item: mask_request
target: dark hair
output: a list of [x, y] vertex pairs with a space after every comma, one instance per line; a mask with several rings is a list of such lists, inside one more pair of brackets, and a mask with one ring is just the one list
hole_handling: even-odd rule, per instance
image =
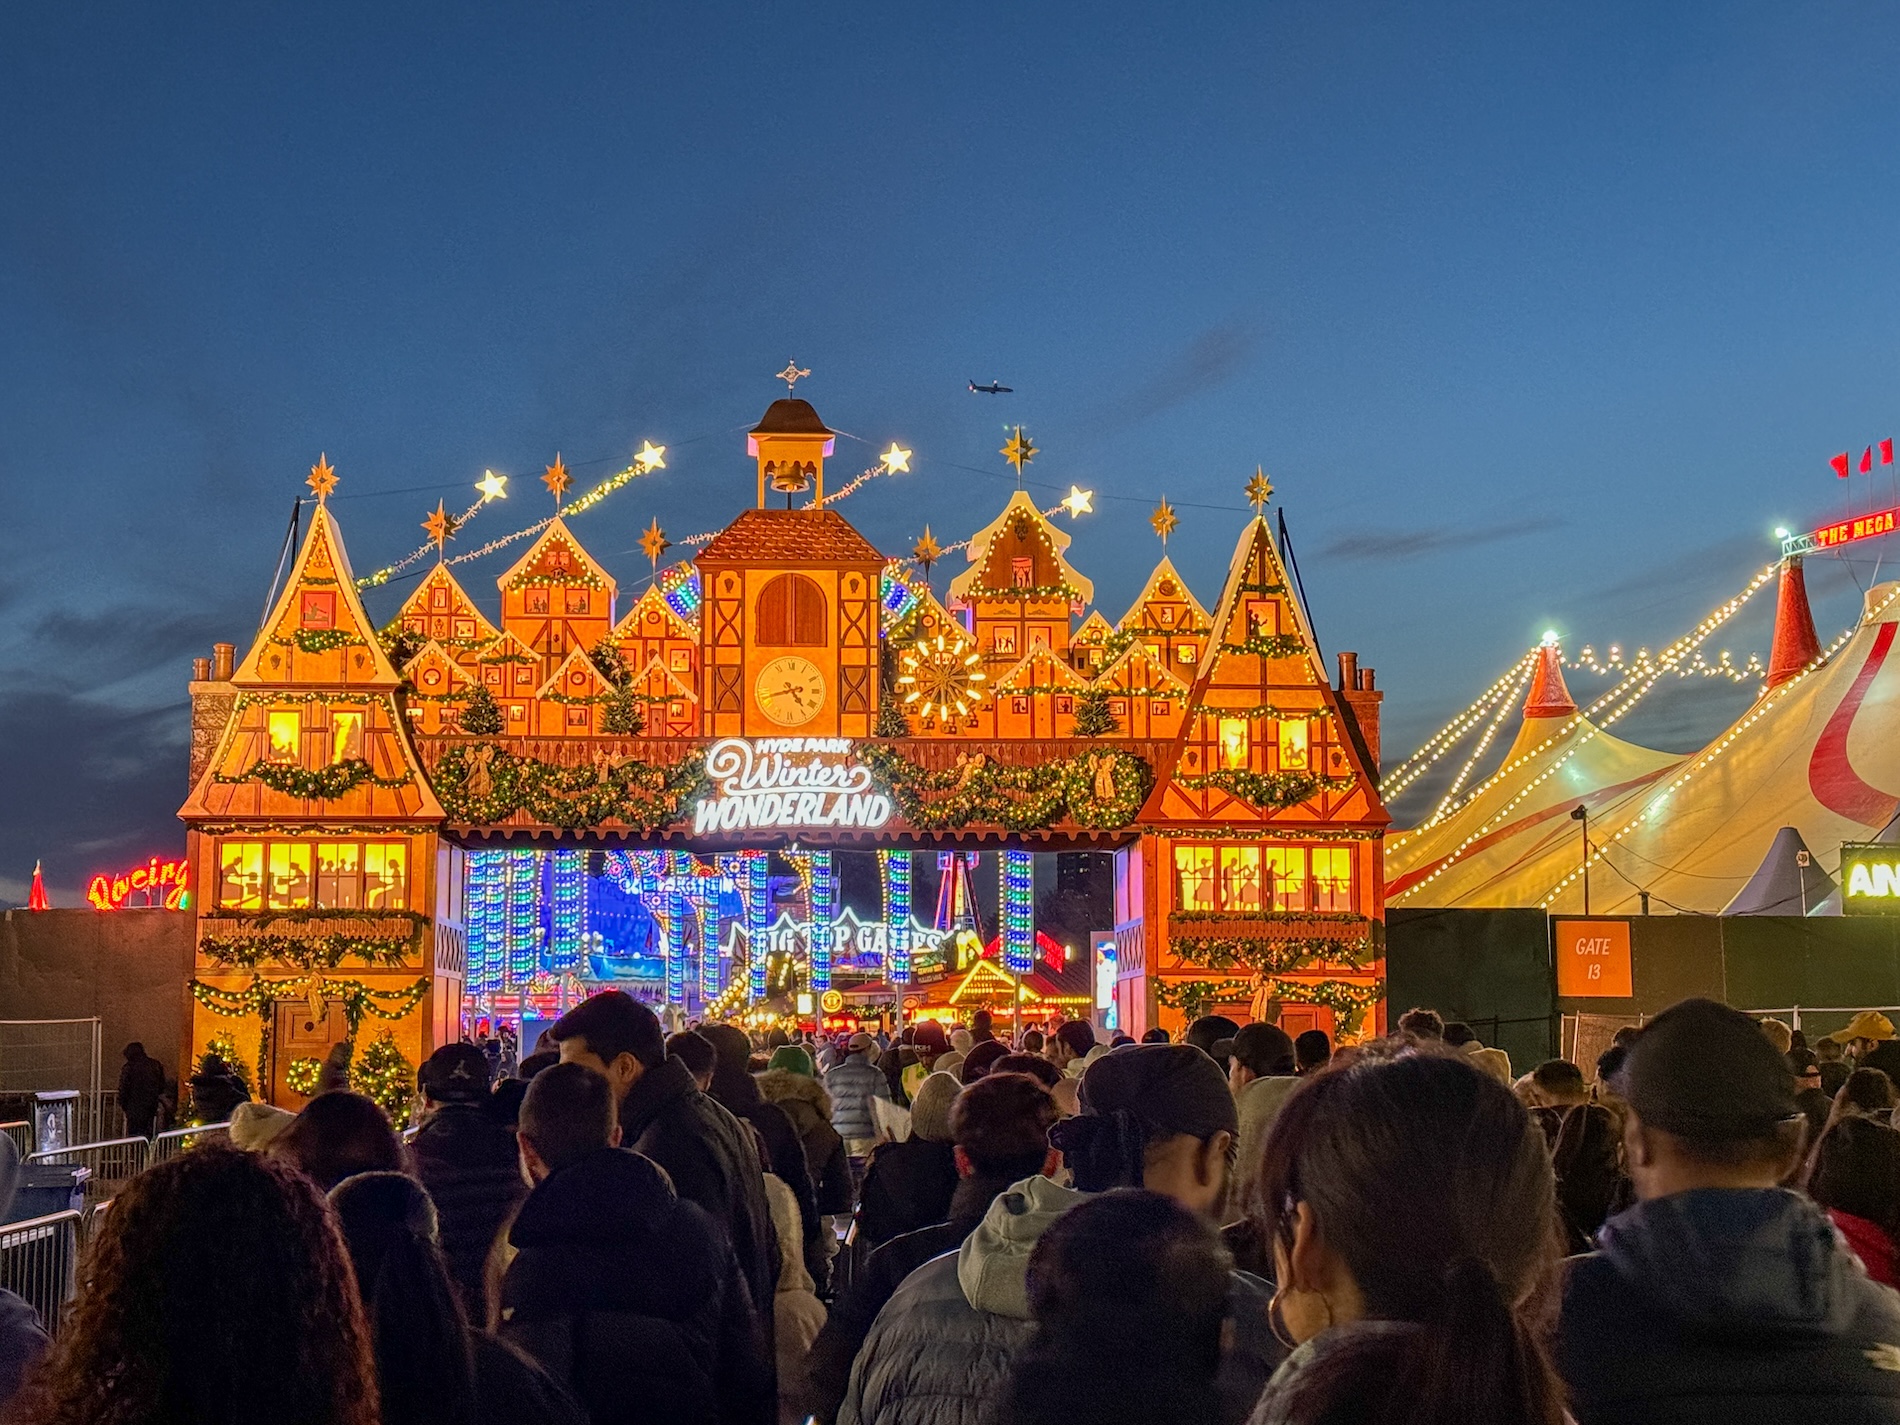
[[623, 1053], [631, 1055], [648, 1070], [662, 1064], [665, 1055], [663, 1030], [654, 1011], [620, 990], [607, 990], [590, 997], [560, 1017], [549, 1031], [557, 1043], [580, 1038], [603, 1065], [610, 1065]]
[[1402, 1014], [1397, 1025], [1399, 1033], [1409, 1034], [1418, 1039], [1443, 1040], [1445, 1031], [1445, 1022], [1437, 1012], [1428, 1008], [1416, 1007]]
[[1030, 1053], [1040, 1053], [1046, 1046], [1046, 1037], [1040, 1030], [1030, 1029], [1023, 1032], [1021, 1038], [1020, 1047], [1023, 1052]]
[[1628, 1054], [1628, 1045], [1613, 1044], [1598, 1056], [1596, 1063], [1596, 1074], [1598, 1082], [1608, 1084], [1622, 1069]]
[[1241, 1028], [1233, 1040], [1232, 1057], [1257, 1076], [1292, 1074], [1296, 1068], [1296, 1055], [1292, 1040], [1276, 1025], [1265, 1023], [1252, 1023]]
[[536, 1075], [560, 1061], [558, 1049], [539, 1050], [521, 1059], [517, 1067], [515, 1077], [524, 1083], [531, 1082]]
[[1638, 1025], [1624, 1025], [1615, 1030], [1612, 1036], [1612, 1046], [1628, 1049], [1642, 1033], [1642, 1027]]
[[679, 1059], [695, 1078], [712, 1073], [717, 1061], [715, 1046], [703, 1035], [690, 1029], [670, 1035], [665, 1041], [666, 1057]]
[[1097, 1044], [1094, 1028], [1089, 1022], [1081, 1020], [1071, 1020], [1063, 1023], [1054, 1031], [1054, 1038], [1078, 1056], [1086, 1056]]
[[1140, 1042], [1146, 1044], [1165, 1044], [1171, 1042], [1168, 1029], [1158, 1027], [1154, 1027], [1145, 1031]]
[[1532, 1071], [1532, 1080], [1541, 1089], [1554, 1093], [1583, 1094], [1588, 1090], [1581, 1069], [1573, 1063], [1560, 1059], [1550, 1059], [1540, 1064]]
[[1081, 1114], [1059, 1121], [1050, 1132], [1050, 1143], [1062, 1152], [1077, 1191], [1094, 1193], [1118, 1187], [1142, 1187], [1150, 1152], [1168, 1139], [1184, 1134], [1206, 1143], [1223, 1130], [1237, 1137], [1239, 1118], [1225, 1077], [1211, 1058], [1189, 1045], [1157, 1045], [1127, 1048], [1098, 1059], [1085, 1074], [1079, 1088]]
[[1869, 1114], [1890, 1112], [1900, 1101], [1900, 1097], [1891, 1079], [1883, 1070], [1858, 1067], [1851, 1072], [1838, 1092], [1837, 1101], [1842, 1108]]
[[1798, 1090], [1796, 1101], [1807, 1120], [1807, 1142], [1817, 1146], [1827, 1126], [1832, 1111], [1832, 1101], [1824, 1091], [1818, 1088]]
[[130, 1041], [124, 1046], [123, 1057], [128, 1060], [133, 1060], [145, 1056], [145, 1050], [141, 1041]]
[[436, 1240], [437, 1222], [434, 1206], [420, 1183], [399, 1173], [367, 1173], [348, 1179], [330, 1194], [355, 1271], [363, 1307], [370, 1326], [379, 1382], [383, 1425], [458, 1425], [475, 1420], [475, 1375], [468, 1325]]
[[1818, 1059], [1811, 1049], [1803, 1048], [1791, 1048], [1788, 1054], [1790, 1064], [1798, 1078], [1817, 1067]]
[[1808, 1188], [1810, 1195], [1819, 1206], [1873, 1221], [1891, 1236], [1900, 1231], [1900, 1131], [1867, 1118], [1847, 1117], [1831, 1126], [1819, 1142]]
[[372, 1346], [344, 1244], [319, 1192], [290, 1165], [213, 1142], [138, 1174], [116, 1198], [78, 1269], [84, 1287], [50, 1355], [19, 1404], [33, 1425], [121, 1425], [161, 1419], [204, 1425], [245, 1425], [264, 1420], [298, 1421], [306, 1425], [375, 1425], [379, 1418]]
[[1240, 1026], [1229, 1017], [1218, 1015], [1207, 1015], [1198, 1018], [1188, 1025], [1182, 1041], [1211, 1054], [1213, 1045], [1223, 1039], [1230, 1039], [1237, 1033]]
[[1215, 1387], [1230, 1278], [1230, 1259], [1213, 1227], [1166, 1196], [1143, 1191], [1109, 1193], [1065, 1212], [1038, 1240], [1028, 1264], [1026, 1287], [1036, 1332], [1016, 1353], [1003, 1391], [999, 1419], [1014, 1425], [1104, 1425], [1139, 1420], [1145, 1425], [1201, 1425], [1222, 1415]]
[[1025, 1052], [1004, 1054], [992, 1062], [984, 1077], [1001, 1074], [1016, 1074], [1031, 1077], [1047, 1088], [1054, 1088], [1064, 1077], [1063, 1071], [1048, 1060], [1036, 1054]]
[[488, 1117], [512, 1131], [517, 1124], [520, 1107], [528, 1086], [527, 1082], [517, 1076], [498, 1080], [485, 1105]]
[[1323, 1030], [1314, 1029], [1303, 1032], [1294, 1039], [1296, 1065], [1303, 1070], [1328, 1064], [1332, 1056], [1332, 1042]]
[[1614, 1114], [1598, 1104], [1576, 1104], [1564, 1110], [1552, 1150], [1552, 1163], [1557, 1182], [1557, 1200], [1571, 1254], [1591, 1250], [1597, 1233], [1619, 1197], [1624, 1184], [1620, 1153], [1621, 1128]]
[[704, 1023], [695, 1031], [714, 1051], [714, 1062], [710, 1084], [710, 1094], [724, 1106], [736, 1113], [760, 1100], [761, 1095], [751, 1074], [753, 1055], [751, 1040], [744, 1031], [733, 1025], [721, 1023]]
[[1053, 1096], [1038, 1082], [1022, 1074], [993, 1073], [958, 1093], [950, 1108], [949, 1121], [953, 1144], [962, 1149], [977, 1172], [992, 1177], [1025, 1178], [1042, 1170], [1049, 1152], [1048, 1133], [1060, 1115]]
[[989, 1072], [995, 1062], [1009, 1054], [1009, 1048], [998, 1040], [990, 1039], [975, 1044], [966, 1056], [958, 1071], [961, 1082], [966, 1085], [972, 1084]]
[[527, 1139], [550, 1172], [557, 1171], [589, 1153], [610, 1146], [616, 1118], [616, 1105], [611, 1083], [599, 1073], [579, 1063], [562, 1063], [540, 1073], [529, 1086], [518, 1115], [518, 1132]]
[[986, 1009], [979, 1009], [972, 1014], [971, 1023], [972, 1034], [993, 1033], [993, 1017], [990, 1011]]
[[1446, 1044], [1453, 1047], [1460, 1047], [1479, 1042], [1478, 1037], [1468, 1024], [1461, 1021], [1451, 1021], [1444, 1025], [1442, 1037]]
[[1853, 1071], [1848, 1063], [1840, 1058], [1821, 1062], [1819, 1068], [1821, 1079], [1820, 1089], [1831, 1099], [1837, 1094]]
[[373, 1100], [351, 1091], [337, 1090], [314, 1096], [294, 1119], [272, 1142], [268, 1151], [299, 1169], [324, 1193], [354, 1174], [375, 1171], [403, 1172], [408, 1167], [407, 1154], [387, 1115]]
[[1282, 1106], [1265, 1144], [1259, 1193], [1263, 1235], [1290, 1251], [1298, 1206], [1306, 1205], [1329, 1247], [1343, 1258], [1373, 1318], [1420, 1323], [1421, 1332], [1376, 1337], [1340, 1350], [1295, 1383], [1289, 1414], [1300, 1420], [1343, 1419], [1413, 1425], [1557, 1425], [1562, 1391], [1522, 1305], [1550, 1282], [1556, 1259], [1555, 1181], [1543, 1137], [1512, 1092], [1456, 1052], [1401, 1050], [1388, 1056], [1369, 1051], [1316, 1077]]

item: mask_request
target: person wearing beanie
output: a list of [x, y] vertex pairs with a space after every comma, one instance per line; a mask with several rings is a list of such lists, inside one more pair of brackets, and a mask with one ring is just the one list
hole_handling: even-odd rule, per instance
[[[1188, 1045], [1137, 1045], [1106, 1054], [1086, 1070], [1080, 1084], [1081, 1115], [1054, 1123], [1048, 1143], [1060, 1152], [1074, 1183], [1064, 1188], [1044, 1172], [1025, 1178], [997, 1196], [956, 1253], [926, 1263], [908, 1276], [876, 1319], [855, 1364], [836, 1425], [912, 1425], [919, 1402], [927, 1402], [928, 1425], [981, 1425], [1008, 1376], [1012, 1355], [1033, 1329], [1026, 1283], [1029, 1259], [1041, 1235], [1066, 1212], [1095, 1194], [1128, 1187], [1161, 1193], [1213, 1222], [1226, 1195], [1229, 1156], [1239, 1127], [1235, 1104], [1223, 1074], [1204, 1050]], [[1218, 1381], [1219, 1411], [1209, 1425], [1240, 1425], [1285, 1353], [1268, 1326], [1269, 1285], [1252, 1275], [1233, 1272], [1226, 1328], [1233, 1344], [1223, 1354]]]
[[246, 1101], [232, 1110], [228, 1137], [233, 1146], [248, 1151], [261, 1152], [268, 1149], [277, 1136], [295, 1121], [296, 1115], [268, 1104]]
[[927, 1077], [912, 1100], [910, 1136], [903, 1141], [880, 1144], [872, 1154], [864, 1176], [857, 1222], [860, 1243], [872, 1249], [895, 1237], [944, 1220], [959, 1179], [952, 1142], [951, 1111], [963, 1086], [953, 1074], [940, 1072]]
[[1271, 1124], [1292, 1091], [1299, 1086], [1293, 1040], [1275, 1024], [1252, 1023], [1242, 1027], [1234, 1037], [1228, 1079], [1235, 1101], [1239, 1124], [1238, 1151], [1235, 1166], [1235, 1201], [1245, 1203], [1260, 1172], [1262, 1153]]
[[976, 1041], [970, 1030], [966, 1028], [960, 1027], [949, 1033], [949, 1043], [951, 1050], [960, 1054], [967, 1055], [975, 1045]]
[[845, 1060], [825, 1075], [824, 1086], [832, 1101], [832, 1125], [844, 1140], [849, 1157], [858, 1161], [867, 1157], [878, 1137], [877, 1122], [870, 1104], [873, 1099], [892, 1100], [888, 1082], [872, 1060], [878, 1046], [868, 1034], [858, 1033], [848, 1040]]
[[766, 1103], [785, 1113], [802, 1145], [819, 1214], [847, 1216], [853, 1207], [852, 1182], [843, 1139], [832, 1123], [833, 1102], [825, 1086], [817, 1079], [810, 1055], [800, 1046], [787, 1046], [774, 1051], [768, 1069], [754, 1077]]
[[1747, 1015], [1710, 1000], [1692, 998], [1659, 1014], [1635, 1037], [1616, 1079], [1625, 1110], [1624, 1147], [1637, 1204], [1603, 1224], [1595, 1253], [1574, 1260], [1566, 1276], [1557, 1336], [1557, 1360], [1578, 1425], [1661, 1419], [1741, 1425], [1799, 1420], [1900, 1420], [1900, 1295], [1869, 1280], [1820, 1207], [1780, 1186], [1801, 1156], [1805, 1127], [1790, 1066]]
[[811, 1078], [816, 1078], [816, 1070], [810, 1051], [802, 1045], [787, 1045], [775, 1050], [768, 1061], [767, 1070], [782, 1070]]
[[961, 1070], [966, 1057], [963, 1053], [952, 1051], [939, 1056], [935, 1062], [933, 1073], [947, 1073], [957, 1077], [959, 1084], [961, 1084]]
[[975, 1082], [989, 1072], [992, 1065], [1009, 1053], [1009, 1046], [993, 1038], [978, 1043], [966, 1054], [958, 1070], [960, 1079], [966, 1086]]
[[425, 1118], [411, 1142], [416, 1174], [434, 1202], [440, 1245], [465, 1310], [473, 1320], [485, 1319], [484, 1270], [494, 1240], [526, 1194], [513, 1131], [494, 1112], [485, 1054], [472, 1043], [457, 1043], [439, 1047], [421, 1066], [416, 1076]]

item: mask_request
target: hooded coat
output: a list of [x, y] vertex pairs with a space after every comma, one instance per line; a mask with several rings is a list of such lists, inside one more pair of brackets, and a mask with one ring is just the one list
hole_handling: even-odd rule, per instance
[[586, 1406], [594, 1425], [773, 1425], [776, 1415], [765, 1335], [726, 1237], [699, 1206], [678, 1199], [663, 1172], [639, 1154], [603, 1147], [548, 1176], [528, 1195], [509, 1233], [515, 1253], [501, 1284], [501, 1336], [531, 1356]]
[[1604, 1223], [1597, 1252], [1572, 1260], [1565, 1281], [1556, 1356], [1578, 1425], [1611, 1425], [1668, 1420], [1686, 1425], [1784, 1425], [1791, 1421], [1900, 1421], [1900, 1294], [1872, 1282], [1841, 1243], [1826, 1215], [1804, 1198], [1788, 1191], [1706, 1189], [1642, 1202]]
[[825, 1075], [824, 1086], [832, 1100], [831, 1125], [844, 1140], [868, 1141], [877, 1137], [877, 1126], [870, 1100], [876, 1098], [891, 1100], [891, 1091], [884, 1075], [871, 1060], [867, 1050], [847, 1054], [844, 1061]]
[[785, 1069], [771, 1069], [754, 1077], [766, 1103], [774, 1105], [786, 1115], [802, 1145], [819, 1214], [844, 1215], [852, 1211], [852, 1184], [843, 1139], [831, 1123], [832, 1103], [825, 1086], [814, 1078]]
[[[1067, 1210], [1089, 1198], [1040, 1175], [1026, 1179], [998, 1196], [956, 1253], [937, 1257], [911, 1273], [878, 1315], [852, 1368], [836, 1425], [980, 1425], [1003, 1391], [1013, 1354], [1033, 1331], [1026, 1280], [1029, 1258], [1044, 1231]], [[1284, 1352], [1267, 1327], [1270, 1289], [1256, 1278], [1235, 1271], [1229, 1296], [1229, 1320], [1234, 1328], [1234, 1348], [1224, 1353], [1218, 1383], [1224, 1410], [1215, 1425], [1236, 1425], [1245, 1420]]]
[[515, 1134], [478, 1103], [444, 1103], [420, 1126], [411, 1142], [416, 1174], [436, 1206], [440, 1242], [453, 1279], [472, 1320], [485, 1320], [484, 1270], [495, 1239], [528, 1190], [522, 1178]]

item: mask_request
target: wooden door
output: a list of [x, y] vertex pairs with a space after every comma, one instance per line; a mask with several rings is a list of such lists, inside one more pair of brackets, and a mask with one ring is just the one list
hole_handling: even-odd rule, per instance
[[347, 1039], [348, 1029], [343, 1005], [337, 1000], [326, 1000], [321, 1013], [313, 1014], [307, 1001], [280, 1002], [275, 1006], [271, 1050], [271, 1079], [268, 1097], [271, 1104], [294, 1111], [299, 1110], [308, 1099], [288, 1086], [289, 1067], [299, 1059], [312, 1058], [321, 1063], [333, 1045]]

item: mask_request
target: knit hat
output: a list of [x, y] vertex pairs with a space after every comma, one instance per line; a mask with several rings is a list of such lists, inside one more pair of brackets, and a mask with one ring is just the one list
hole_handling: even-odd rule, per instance
[[774, 1051], [768, 1063], [768, 1070], [785, 1070], [809, 1078], [816, 1078], [815, 1068], [810, 1054], [803, 1046], [787, 1045]]
[[1613, 1085], [1642, 1123], [1699, 1144], [1722, 1145], [1772, 1138], [1778, 1126], [1799, 1114], [1795, 1080], [1786, 1057], [1776, 1052], [1751, 1018], [1727, 1006], [1700, 998], [1682, 1001], [1649, 1021], [1631, 1047]]
[[947, 1052], [950, 1046], [949, 1038], [942, 1025], [933, 1021], [923, 1021], [913, 1027], [911, 1041], [919, 1050], [939, 1054]]
[[974, 1037], [968, 1029], [958, 1028], [951, 1032], [949, 1036], [949, 1045], [957, 1052], [967, 1055], [975, 1042]]
[[479, 1103], [488, 1096], [490, 1084], [489, 1064], [482, 1050], [470, 1043], [455, 1043], [442, 1046], [433, 1052], [418, 1072], [418, 1086], [427, 1097], [438, 1103]]
[[294, 1114], [264, 1103], [248, 1101], [237, 1105], [230, 1114], [228, 1137], [232, 1145], [247, 1151], [263, 1151], [296, 1119]]
[[939, 1070], [928, 1075], [913, 1097], [911, 1108], [911, 1132], [913, 1137], [934, 1143], [947, 1144], [954, 1140], [950, 1125], [951, 1110], [963, 1086], [956, 1074]]
[[937, 1059], [933, 1070], [938, 1073], [946, 1073], [959, 1076], [959, 1083], [961, 1082], [960, 1075], [961, 1068], [965, 1060], [965, 1055], [959, 1052], [951, 1052], [940, 1055]]

